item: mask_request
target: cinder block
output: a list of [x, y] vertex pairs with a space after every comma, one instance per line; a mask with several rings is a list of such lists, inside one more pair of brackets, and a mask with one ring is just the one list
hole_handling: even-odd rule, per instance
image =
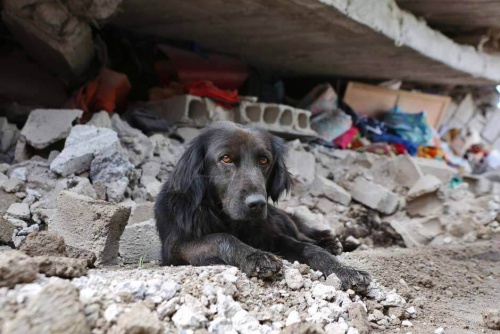
[[242, 124], [260, 127], [275, 133], [296, 135], [301, 136], [315, 136], [316, 132], [310, 128], [310, 118], [311, 114], [308, 110], [297, 109], [284, 105], [260, 103], [256, 103], [242, 102], [236, 110], [236, 121]]
[[213, 101], [207, 98], [203, 98], [192, 95], [182, 95], [163, 100], [148, 102], [145, 107], [159, 117], [165, 119], [178, 125], [194, 127], [202, 127], [213, 121], [226, 120], [233, 121], [235, 120], [234, 111], [223, 108], [219, 106]]

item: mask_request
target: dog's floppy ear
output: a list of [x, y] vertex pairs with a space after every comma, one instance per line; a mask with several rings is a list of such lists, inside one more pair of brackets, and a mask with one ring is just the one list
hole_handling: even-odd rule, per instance
[[206, 183], [204, 175], [205, 169], [204, 163], [205, 153], [202, 136], [199, 136], [193, 139], [177, 164], [175, 170], [169, 178], [169, 182], [172, 190], [177, 194], [183, 196], [184, 199], [189, 201], [189, 204], [196, 207], [199, 206], [203, 198], [206, 188]]
[[285, 158], [286, 148], [283, 140], [275, 136], [271, 136], [272, 146], [273, 151], [274, 161], [270, 177], [269, 177], [266, 188], [268, 196], [276, 203], [282, 193], [289, 192], [292, 184], [292, 180], [291, 176], [286, 167]]

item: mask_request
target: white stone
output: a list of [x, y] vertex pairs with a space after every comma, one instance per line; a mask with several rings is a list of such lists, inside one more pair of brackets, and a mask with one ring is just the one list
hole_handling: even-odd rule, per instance
[[437, 328], [434, 332], [436, 334], [444, 334], [445, 332], [444, 328], [442, 327]]
[[289, 268], [285, 270], [285, 280], [288, 286], [289, 287], [294, 290], [298, 290], [299, 289], [303, 286], [304, 282], [303, 278], [298, 269], [290, 268]]
[[202, 327], [206, 324], [208, 320], [204, 315], [196, 313], [190, 308], [184, 305], [182, 305], [172, 317], [172, 321], [178, 329], [196, 329]]
[[435, 176], [431, 174], [427, 174], [418, 180], [416, 184], [412, 187], [410, 189], [407, 195], [407, 200], [410, 201], [421, 196], [434, 192], [438, 190], [442, 183], [440, 179]]
[[285, 326], [289, 326], [295, 323], [299, 323], [301, 320], [301, 318], [299, 312], [295, 310], [292, 310], [289, 314], [286, 320], [285, 325]]
[[6, 212], [7, 215], [14, 218], [19, 219], [26, 221], [26, 220], [30, 219], [31, 214], [30, 212], [29, 205], [24, 203], [14, 203], [9, 206], [9, 207]]
[[407, 327], [413, 327], [413, 325], [411, 321], [407, 320], [403, 320], [402, 322], [402, 326]]
[[388, 307], [393, 306], [401, 307], [405, 305], [406, 303], [405, 299], [398, 294], [397, 294], [395, 290], [391, 290], [387, 295], [385, 299], [386, 300], [381, 301], [381, 304]]
[[335, 295], [335, 288], [332, 286], [327, 285], [320, 283], [317, 284], [317, 285], [313, 287], [312, 292], [312, 294], [315, 298], [329, 300], [333, 299]]
[[372, 209], [388, 215], [395, 213], [399, 207], [400, 197], [382, 186], [367, 180], [363, 177], [357, 177], [351, 185], [350, 190], [352, 198]]
[[321, 176], [317, 176], [314, 181], [310, 191], [312, 195], [317, 197], [322, 196], [326, 197], [333, 201], [341, 204], [346, 206], [350, 203], [351, 199], [351, 195], [344, 189], [332, 181]]

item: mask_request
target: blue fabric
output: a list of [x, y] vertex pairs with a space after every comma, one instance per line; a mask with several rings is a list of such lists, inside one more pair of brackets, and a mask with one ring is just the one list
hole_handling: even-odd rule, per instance
[[426, 113], [424, 112], [413, 114], [403, 112], [399, 106], [395, 106], [392, 110], [387, 113], [384, 119], [384, 122], [391, 132], [403, 139], [414, 143], [418, 146], [426, 146], [433, 136], [432, 128], [428, 124], [426, 118]]

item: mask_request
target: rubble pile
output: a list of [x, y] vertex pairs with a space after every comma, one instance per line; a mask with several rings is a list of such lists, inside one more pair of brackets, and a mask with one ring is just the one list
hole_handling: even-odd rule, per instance
[[[336, 276], [324, 278], [304, 265], [285, 263], [282, 275], [278, 280], [269, 282], [248, 278], [236, 268], [220, 267], [159, 268], [160, 250], [153, 214], [154, 201], [189, 141], [199, 130], [187, 127], [178, 129], [178, 136], [169, 137], [161, 133], [144, 134], [116, 115], [111, 116], [106, 112], [96, 113], [87, 124], [75, 124], [81, 114], [74, 110], [40, 110], [32, 114], [21, 131], [14, 135], [18, 142], [8, 141], [10, 156], [15, 155], [18, 163], [0, 165], [0, 298], [0, 328], [6, 333], [40, 332], [52, 326], [75, 333], [135, 332], [152, 333], [202, 329], [220, 333], [267, 333], [315, 331], [319, 333], [367, 333], [374, 329], [383, 330], [409, 327], [417, 312], [397, 293], [384, 288], [375, 281], [364, 296], [351, 291], [341, 291]], [[500, 197], [489, 191], [477, 191], [470, 183], [457, 181], [454, 170], [442, 164], [403, 155], [390, 157], [352, 151], [333, 150], [323, 146], [297, 140], [288, 142], [288, 166], [295, 182], [292, 194], [276, 203], [279, 207], [320, 229], [330, 229], [340, 237], [345, 251], [391, 246], [410, 247], [468, 242], [487, 238], [500, 231]], [[139, 265], [139, 269], [111, 269], [101, 265]], [[37, 133], [40, 118], [51, 132]], [[45, 307], [57, 298], [57, 307]], [[25, 320], [34, 317], [40, 320], [34, 323]]]
[[[325, 279], [320, 272], [313, 271], [306, 265], [284, 262], [283, 276], [271, 282], [248, 278], [236, 268], [223, 266], [203, 267], [182, 267], [123, 269], [117, 270], [93, 269], [86, 275], [68, 281], [57, 278], [33, 274], [12, 289], [0, 288], [0, 327], [7, 333], [41, 332], [46, 329], [63, 328], [74, 333], [172, 333], [180, 330], [193, 331], [204, 329], [216, 333], [282, 333], [306, 333], [299, 328], [309, 328], [316, 333], [369, 333], [374, 329], [385, 330], [411, 326], [410, 321], [418, 316], [416, 309], [407, 303], [403, 297], [377, 283], [372, 283], [365, 298], [351, 291], [340, 291], [340, 279], [333, 275]], [[36, 317], [36, 322], [25, 321]]]

